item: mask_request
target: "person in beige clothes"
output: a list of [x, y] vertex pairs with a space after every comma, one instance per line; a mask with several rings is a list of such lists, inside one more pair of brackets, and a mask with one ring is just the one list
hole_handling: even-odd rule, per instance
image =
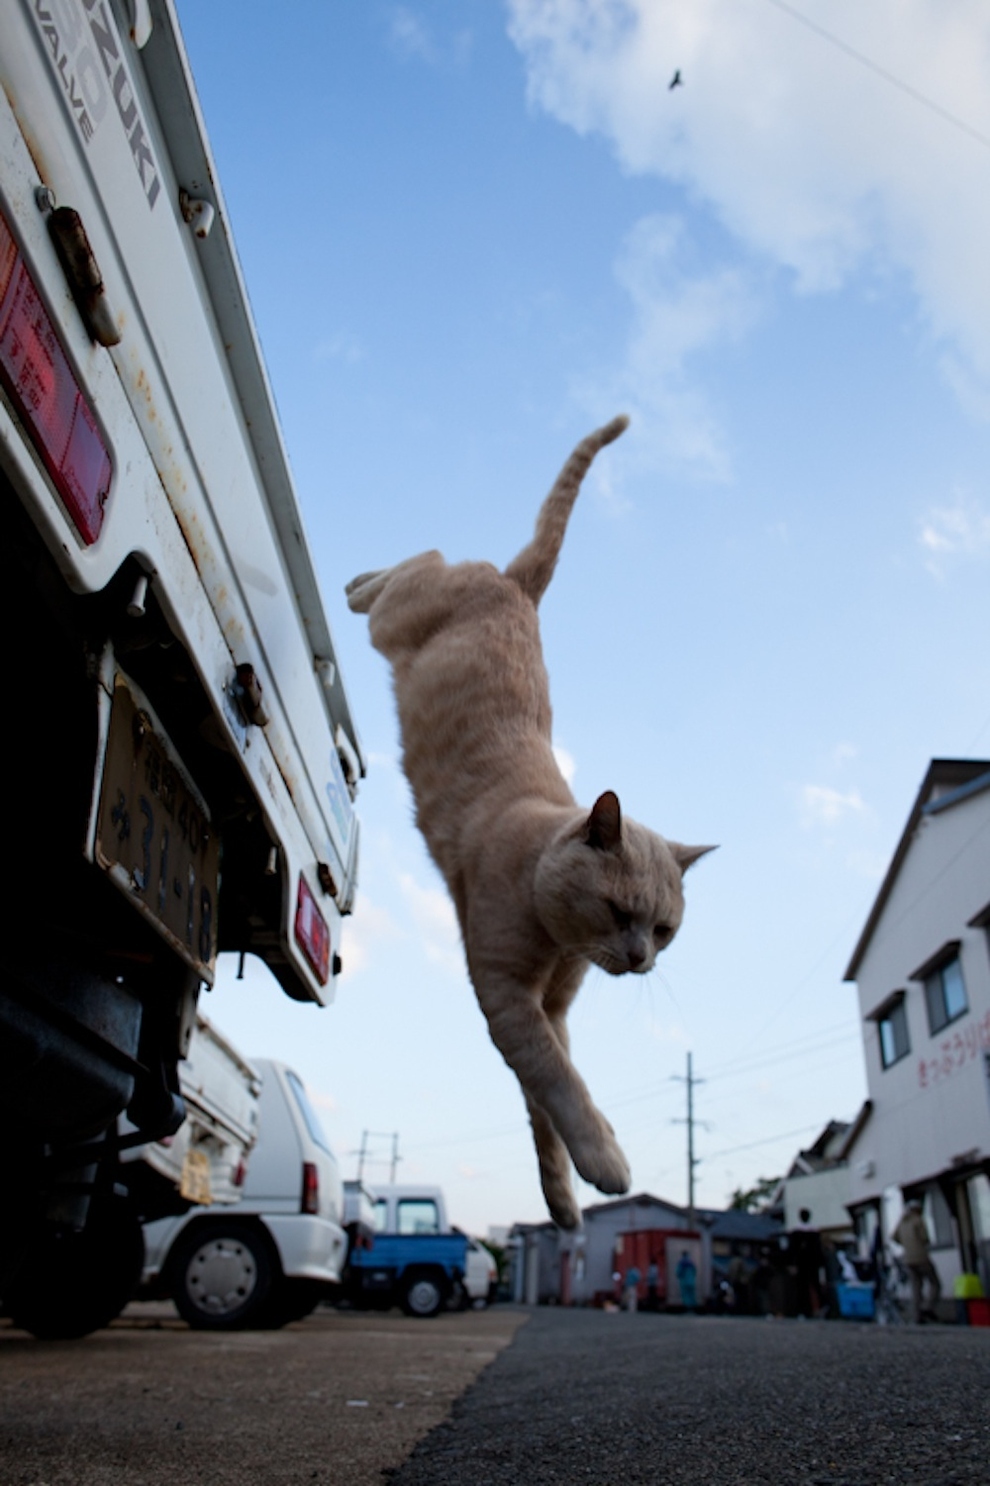
[[[913, 1320], [919, 1324], [927, 1319], [936, 1320], [935, 1310], [941, 1294], [940, 1280], [930, 1257], [930, 1239], [920, 1200], [914, 1199], [908, 1203], [891, 1237], [904, 1249], [904, 1262], [907, 1267], [911, 1284]], [[928, 1304], [924, 1305], [924, 1288], [926, 1281], [929, 1289]]]

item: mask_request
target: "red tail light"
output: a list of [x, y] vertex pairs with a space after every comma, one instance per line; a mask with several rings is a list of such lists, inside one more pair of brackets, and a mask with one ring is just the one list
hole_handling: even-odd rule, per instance
[[243, 1159], [240, 1159], [233, 1173], [232, 1180], [232, 1184], [236, 1187], [242, 1186], [246, 1177], [247, 1168]]
[[88, 546], [96, 541], [102, 528], [112, 472], [111, 460], [90, 407], [76, 381], [54, 325], [4, 219], [0, 215], [0, 378], [75, 527]]
[[325, 985], [329, 979], [330, 963], [330, 931], [304, 878], [300, 876], [298, 890], [295, 923], [295, 937], [321, 985]]
[[317, 1215], [319, 1211], [319, 1183], [316, 1163], [306, 1162], [303, 1165], [303, 1175], [301, 1212], [305, 1214]]

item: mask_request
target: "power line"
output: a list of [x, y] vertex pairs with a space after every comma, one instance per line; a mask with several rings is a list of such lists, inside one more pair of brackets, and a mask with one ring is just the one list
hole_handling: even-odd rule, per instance
[[723, 1070], [709, 1074], [709, 1081], [715, 1081], [743, 1077], [779, 1063], [796, 1061], [827, 1050], [831, 1050], [853, 1041], [859, 1041], [860, 1035], [858, 1029], [849, 1029], [830, 1038], [805, 1038], [786, 1051], [764, 1055], [757, 1054], [736, 1064], [724, 1065]]
[[710, 1161], [722, 1156], [748, 1150], [775, 1143], [781, 1140], [802, 1134], [812, 1130], [819, 1130], [821, 1126], [821, 1121], [759, 1140], [716, 1151], [709, 1154], [703, 1159]]
[[[707, 1081], [712, 1082], [744, 1076], [777, 1062], [784, 1062], [836, 1047], [859, 1036], [858, 1028], [850, 1028], [846, 1021], [801, 1036], [716, 1066], [706, 1077]], [[671, 1093], [663, 1084], [651, 1084], [615, 1098], [604, 1097], [599, 1101], [604, 1109], [614, 1110], [651, 1099]]]
[[783, 0], [766, 0], [772, 5], [806, 27], [901, 91], [986, 147], [990, 148], [989, 138], [898, 77], [821, 26]]
[[[847, 1029], [847, 1022], [835, 1024], [767, 1048], [762, 1052], [749, 1055], [716, 1066], [704, 1079], [693, 1078], [694, 1085], [704, 1082], [721, 1082], [744, 1077], [777, 1063], [799, 1061], [805, 1057], [834, 1049], [859, 1037], [858, 1028]], [[407, 1152], [417, 1156], [422, 1152], [454, 1147], [474, 1146], [479, 1143], [519, 1135], [529, 1131], [526, 1119], [518, 1119], [511, 1122], [432, 1140], [416, 1141], [407, 1145]], [[654, 1099], [671, 1098], [675, 1091], [665, 1082], [651, 1084], [616, 1098], [600, 1098], [600, 1107], [608, 1113]], [[673, 1076], [683, 1082], [684, 1075]]]
[[831, 954], [839, 940], [851, 933], [851, 925], [863, 918], [862, 910], [858, 908], [854, 913], [847, 915], [842, 925], [829, 940], [810, 967], [800, 979], [793, 984], [790, 990], [763, 1021], [754, 1035], [754, 1042], [758, 1040], [780, 1015], [797, 997], [813, 978], [818, 970]]

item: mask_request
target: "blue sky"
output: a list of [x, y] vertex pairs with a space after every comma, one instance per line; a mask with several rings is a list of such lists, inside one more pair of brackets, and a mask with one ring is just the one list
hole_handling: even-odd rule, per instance
[[720, 1206], [734, 1187], [780, 1171], [829, 1118], [851, 1118], [866, 1090], [854, 992], [841, 978], [930, 757], [990, 754], [990, 16], [980, 0], [794, 0], [435, 0], [177, 3], [283, 425], [319, 576], [371, 767], [360, 796], [364, 843], [359, 907], [347, 925], [337, 1003], [324, 1012], [290, 1004], [257, 969], [238, 984], [227, 967], [204, 1008], [245, 1052], [286, 1058], [305, 1076], [349, 1176], [362, 1131], [399, 1132], [402, 1178], [443, 1184], [456, 1221], [473, 1230], [544, 1215], [521, 1098], [476, 1009], [442, 885], [412, 827], [386, 668], [341, 596], [349, 577], [429, 547], [504, 564], [528, 538], [539, 503], [576, 439], [621, 410], [633, 423], [588, 477], [542, 617], [558, 742], [580, 801], [614, 787], [628, 813], [673, 838], [721, 845], [688, 876], [685, 926], [650, 978], [589, 975], [571, 1018], [576, 1061], [632, 1160], [634, 1188], [686, 1200], [683, 1071], [688, 1050], [695, 1061], [699, 1201]]

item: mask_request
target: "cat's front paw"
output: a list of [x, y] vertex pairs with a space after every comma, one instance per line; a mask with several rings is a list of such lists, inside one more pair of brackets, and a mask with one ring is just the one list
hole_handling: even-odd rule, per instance
[[551, 1218], [562, 1230], [573, 1231], [581, 1225], [581, 1214], [572, 1193], [558, 1195], [552, 1199], [547, 1196], [547, 1203]]
[[597, 1140], [585, 1143], [571, 1152], [574, 1163], [580, 1175], [602, 1192], [609, 1195], [618, 1195], [628, 1191], [631, 1179], [630, 1169], [622, 1150], [607, 1127], [600, 1131]]

